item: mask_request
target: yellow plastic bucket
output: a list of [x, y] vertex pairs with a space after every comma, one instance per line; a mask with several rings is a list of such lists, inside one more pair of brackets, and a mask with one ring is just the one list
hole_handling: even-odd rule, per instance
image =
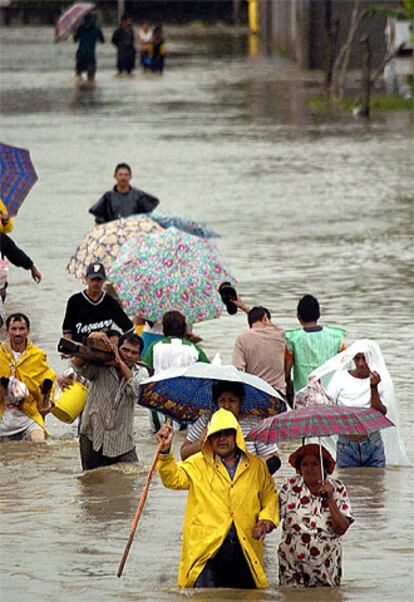
[[60, 421], [67, 423], [72, 423], [79, 415], [83, 410], [88, 392], [88, 390], [84, 385], [75, 380], [74, 384], [64, 389], [59, 397], [55, 401], [55, 405], [51, 411]]

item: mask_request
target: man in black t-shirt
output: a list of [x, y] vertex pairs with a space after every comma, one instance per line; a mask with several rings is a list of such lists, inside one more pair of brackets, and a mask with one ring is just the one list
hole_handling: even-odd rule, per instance
[[87, 267], [86, 277], [87, 289], [71, 296], [68, 301], [62, 328], [64, 337], [75, 341], [80, 342], [92, 332], [111, 329], [115, 325], [124, 333], [133, 330], [133, 324], [117, 301], [102, 289], [106, 276], [104, 266], [100, 263], [92, 263]]

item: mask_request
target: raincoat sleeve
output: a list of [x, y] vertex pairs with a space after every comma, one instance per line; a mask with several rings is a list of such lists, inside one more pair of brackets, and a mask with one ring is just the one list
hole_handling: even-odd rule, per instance
[[268, 471], [267, 467], [263, 464], [263, 482], [260, 494], [261, 508], [258, 518], [260, 520], [268, 520], [273, 522], [276, 527], [280, 523], [279, 514], [279, 497], [272, 478]]
[[135, 213], [148, 213], [153, 211], [159, 204], [159, 199], [143, 191], [139, 191], [135, 203]]
[[108, 212], [108, 193], [105, 193], [95, 204], [90, 207], [89, 212], [94, 215], [97, 223], [104, 223], [109, 222], [111, 218]]
[[173, 450], [171, 450], [169, 454], [160, 454], [157, 464], [157, 468], [163, 485], [168, 488], [182, 490], [188, 490], [190, 486], [191, 481], [184, 467], [185, 461], [177, 464]]
[[114, 31], [114, 32], [111, 40], [112, 44], [118, 47], [119, 46], [121, 42], [121, 38], [119, 28]]

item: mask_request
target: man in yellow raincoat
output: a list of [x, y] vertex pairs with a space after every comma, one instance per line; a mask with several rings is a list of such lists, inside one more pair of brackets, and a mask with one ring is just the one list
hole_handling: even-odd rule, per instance
[[168, 488], [189, 490], [183, 532], [183, 539], [178, 581], [179, 587], [213, 587], [262, 588], [269, 586], [263, 568], [263, 540], [266, 534], [273, 530], [279, 522], [278, 497], [273, 481], [263, 460], [247, 451], [239, 423], [232, 413], [224, 409], [220, 409], [212, 415], [207, 435], [201, 451], [182, 462], [177, 463], [171, 448], [173, 433], [170, 424], [163, 426], [157, 434], [157, 438], [162, 444], [157, 468], [163, 483]]
[[47, 364], [46, 354], [29, 340], [30, 322], [25, 314], [16, 313], [9, 316], [6, 321], [8, 339], [0, 345], [0, 376], [9, 379], [12, 375], [27, 386], [28, 394], [19, 404], [13, 404], [3, 390], [0, 399], [0, 439], [7, 437], [17, 439], [44, 440], [46, 431], [43, 416], [50, 410], [50, 406], [44, 408], [46, 383], [49, 387], [50, 397], [53, 393], [49, 386], [55, 382], [55, 373]]

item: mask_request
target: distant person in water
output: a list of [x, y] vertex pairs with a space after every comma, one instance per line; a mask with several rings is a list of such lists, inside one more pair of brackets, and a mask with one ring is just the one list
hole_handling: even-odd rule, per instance
[[77, 29], [74, 35], [74, 41], [79, 43], [78, 49], [76, 55], [75, 79], [77, 83], [83, 82], [82, 75], [85, 71], [87, 74], [87, 81], [94, 84], [97, 67], [96, 58], [96, 46], [97, 42], [104, 43], [105, 41], [102, 31], [96, 24], [96, 17], [93, 13], [89, 13], [85, 18], [83, 23]]
[[125, 163], [121, 163], [116, 166], [114, 176], [116, 184], [112, 190], [108, 191], [89, 209], [89, 213], [95, 216], [95, 221], [97, 224], [109, 222], [121, 218], [125, 218], [136, 214], [152, 212], [159, 205], [159, 200], [155, 197], [138, 189], [131, 187], [130, 183], [132, 176], [132, 172], [130, 166]]
[[134, 39], [134, 34], [132, 20], [133, 19], [129, 16], [125, 14], [121, 17], [120, 25], [114, 32], [112, 38], [112, 42], [117, 48], [117, 66], [118, 74], [131, 74], [135, 67], [136, 53]]
[[154, 28], [152, 35], [152, 41], [147, 46], [147, 56], [144, 60], [144, 69], [148, 69], [153, 72], [162, 73], [164, 69], [165, 58], [166, 54], [166, 47], [163, 35], [163, 31], [161, 25]]
[[149, 23], [148, 22], [144, 22], [138, 31], [137, 40], [138, 48], [140, 55], [140, 62], [141, 66], [145, 68], [145, 64], [148, 59], [148, 46], [152, 41], [152, 35], [153, 33]]

